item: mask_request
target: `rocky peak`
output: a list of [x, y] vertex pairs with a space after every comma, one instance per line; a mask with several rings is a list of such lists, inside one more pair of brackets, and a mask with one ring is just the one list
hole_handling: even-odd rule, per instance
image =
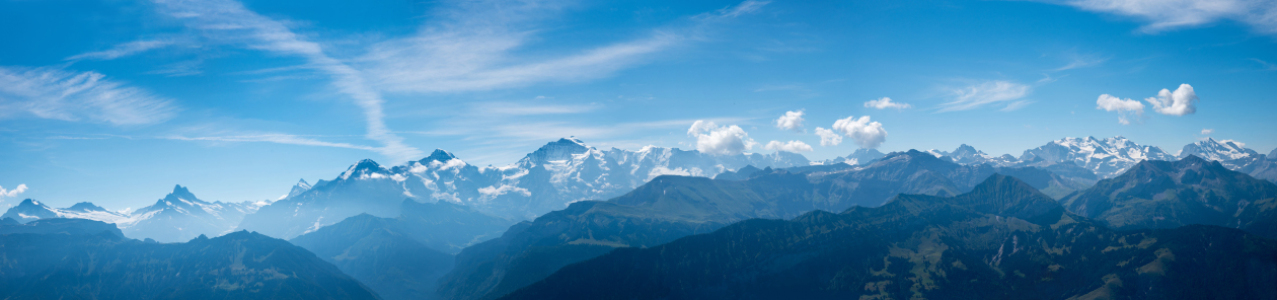
[[579, 154], [584, 153], [592, 149], [579, 140], [574, 138], [562, 138], [557, 141], [551, 142], [543, 146], [537, 150], [529, 154], [525, 159], [537, 163], [544, 163], [549, 161], [570, 160], [574, 154]]
[[426, 164], [433, 161], [446, 162], [456, 158], [453, 154], [447, 151], [440, 149], [435, 149], [429, 156], [420, 160], [421, 163]]

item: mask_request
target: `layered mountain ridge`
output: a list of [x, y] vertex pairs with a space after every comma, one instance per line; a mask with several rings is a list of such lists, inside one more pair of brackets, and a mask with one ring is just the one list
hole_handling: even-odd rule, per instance
[[[831, 169], [803, 167], [787, 169], [756, 169], [744, 179], [736, 178], [715, 179], [677, 176], [658, 177], [626, 194], [607, 201], [585, 201], [574, 203], [569, 207], [514, 226], [499, 238], [464, 249], [457, 257], [457, 267], [440, 282], [440, 295], [449, 299], [493, 299], [538, 281], [562, 267], [626, 247], [652, 247], [690, 235], [707, 233], [727, 225], [750, 218], [788, 219], [813, 210], [839, 211], [858, 206], [879, 206], [901, 193], [951, 196], [967, 192], [993, 174], [1006, 173], [1032, 178], [1030, 185], [1045, 190], [1065, 180], [1048, 172], [1033, 168], [998, 168], [987, 165], [962, 165], [919, 151], [890, 153], [866, 166]], [[1055, 202], [1052, 198], [1043, 195], [1045, 201]]]
[[36, 220], [22, 224], [0, 224], [0, 298], [11, 299], [381, 299], [363, 285], [307, 251], [284, 241], [249, 232], [236, 232], [213, 238], [202, 236], [183, 243], [159, 243], [124, 238], [114, 225], [92, 220], [54, 218]]
[[1242, 229], [1252, 233], [1271, 238], [1277, 238], [1277, 184], [1230, 170], [1217, 161], [1209, 161], [1190, 154], [1179, 161], [1143, 161], [1121, 176], [1100, 181], [1092, 188], [1062, 200], [1062, 204], [1071, 211], [1096, 220], [1116, 229], [1173, 228], [1191, 224], [1204, 224]]
[[110, 211], [88, 202], [82, 202], [65, 209], [53, 208], [32, 199], [26, 199], [17, 206], [9, 209], [1, 218], [11, 218], [21, 223], [50, 218], [69, 218], [93, 220], [113, 224], [121, 229], [127, 237], [143, 239], [148, 238], [163, 242], [183, 242], [201, 235], [218, 236], [232, 231], [246, 215], [253, 213], [264, 203], [260, 202], [231, 203], [218, 201], [210, 202], [199, 199], [185, 187], [176, 184], [173, 191], [152, 205], [129, 212], [120, 212]]
[[1277, 297], [1277, 288], [1267, 281], [1277, 275], [1277, 242], [1231, 229], [1207, 226], [1191, 226], [1159, 231], [1114, 231], [1066, 212], [1058, 203], [1011, 176], [993, 175], [967, 194], [950, 197], [903, 194], [879, 208], [854, 207], [841, 213], [814, 211], [788, 221], [755, 219], [736, 223], [710, 233], [691, 236], [651, 248], [624, 248], [568, 267], [499, 299], [881, 299], [1201, 299], [1205, 298], [1266, 299]]

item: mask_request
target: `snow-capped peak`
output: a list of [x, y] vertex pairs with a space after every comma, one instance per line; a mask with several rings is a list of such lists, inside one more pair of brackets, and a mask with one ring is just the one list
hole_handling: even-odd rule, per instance
[[984, 164], [986, 163], [1001, 166], [1013, 164], [1017, 160], [1013, 157], [1008, 155], [998, 156], [993, 156], [985, 153], [967, 144], [962, 144], [953, 151], [946, 154], [946, 158], [956, 163], [963, 164]]
[[66, 209], [72, 211], [87, 212], [100, 211], [104, 212], [109, 211], [101, 207], [95, 205], [89, 202], [81, 202], [76, 204]]
[[1097, 175], [1103, 178], [1116, 176], [1140, 161], [1147, 160], [1174, 160], [1175, 157], [1154, 146], [1143, 146], [1135, 143], [1122, 136], [1117, 136], [1100, 140], [1094, 137], [1078, 138], [1070, 137], [1050, 142], [1043, 146], [1025, 151], [1018, 160], [1022, 162], [1034, 162], [1045, 165], [1060, 163], [1072, 163], [1092, 171]]
[[529, 162], [541, 164], [551, 161], [571, 160], [574, 155], [581, 154], [595, 149], [588, 146], [578, 139], [572, 138], [562, 138], [556, 141], [548, 143], [537, 150], [527, 155], [524, 160]]
[[1192, 155], [1200, 157], [1207, 160], [1226, 161], [1243, 158], [1259, 154], [1255, 151], [1244, 147], [1244, 144], [1231, 140], [1218, 141], [1208, 137], [1208, 139], [1184, 146], [1177, 157], [1182, 158]]
[[352, 166], [340, 176], [340, 180], [346, 180], [352, 177], [359, 179], [366, 177], [374, 176], [376, 174], [384, 175], [388, 171], [371, 159], [363, 159]]
[[447, 151], [440, 149], [436, 149], [427, 157], [419, 161], [423, 164], [428, 164], [433, 161], [444, 163], [457, 158], [453, 154]]
[[288, 194], [284, 198], [292, 197], [307, 191], [313, 187], [303, 179], [300, 179], [298, 183], [293, 186]]

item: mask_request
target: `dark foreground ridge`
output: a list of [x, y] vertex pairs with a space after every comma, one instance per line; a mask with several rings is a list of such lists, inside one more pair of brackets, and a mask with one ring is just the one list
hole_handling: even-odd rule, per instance
[[309, 252], [284, 241], [255, 233], [240, 231], [212, 239], [202, 236], [185, 243], [163, 244], [124, 238], [114, 225], [96, 221], [75, 219], [42, 219], [25, 224], [3, 222], [0, 228], [0, 299], [379, 299], [372, 291]]
[[1064, 299], [1073, 297], [1095, 299], [1277, 299], [1277, 242], [1234, 229], [1197, 225], [1165, 230], [1114, 231], [1065, 211], [1056, 203], [1017, 179], [996, 174], [969, 193], [953, 197], [902, 195], [880, 208], [855, 207], [839, 214], [816, 211], [791, 220], [746, 220], [708, 234], [691, 236], [652, 248], [623, 248], [584, 262], [567, 266], [544, 280], [507, 295], [501, 299], [903, 299]]

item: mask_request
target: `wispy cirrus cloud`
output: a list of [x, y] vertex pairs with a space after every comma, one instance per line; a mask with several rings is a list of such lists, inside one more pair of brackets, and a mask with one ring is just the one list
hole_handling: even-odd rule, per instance
[[974, 84], [959, 88], [949, 89], [951, 100], [941, 104], [940, 112], [969, 110], [992, 105], [1004, 105], [1003, 110], [1016, 110], [1032, 102], [1020, 101], [1032, 91], [1031, 86], [1009, 81], [993, 80]]
[[[410, 160], [421, 156], [423, 152], [407, 144], [385, 125], [383, 92], [424, 93], [475, 91], [517, 87], [546, 82], [572, 82], [604, 77], [646, 61], [654, 54], [699, 38], [706, 26], [756, 11], [767, 2], [748, 1], [716, 11], [686, 18], [679, 24], [651, 30], [633, 39], [575, 50], [559, 51], [568, 54], [555, 57], [520, 57], [516, 51], [531, 44], [541, 22], [553, 19], [566, 5], [558, 1], [471, 1], [452, 3], [452, 7], [438, 11], [434, 20], [410, 37], [392, 39], [370, 45], [366, 53], [353, 59], [345, 60], [331, 56], [322, 45], [295, 33], [282, 22], [256, 14], [234, 0], [199, 1], [181, 0], [154, 0], [162, 13], [181, 21], [211, 43], [226, 44], [306, 59], [304, 68], [328, 75], [331, 87], [349, 97], [363, 109], [366, 122], [366, 137], [383, 144], [374, 150], [397, 160]], [[553, 113], [567, 108], [544, 107], [505, 107], [493, 112], [519, 115]]]
[[12, 67], [0, 67], [0, 117], [23, 112], [42, 118], [70, 121], [82, 121], [103, 122], [115, 125], [134, 125], [159, 123], [172, 118], [178, 110], [171, 100], [153, 94], [143, 89], [110, 79], [103, 74], [91, 71], [79, 72], [53, 67], [32, 68]]
[[326, 142], [303, 136], [275, 133], [266, 133], [264, 134], [232, 135], [216, 136], [196, 136], [176, 135], [162, 136], [158, 139], [189, 141], [224, 142], [262, 142], [282, 144], [308, 146], [331, 147], [375, 151], [379, 149], [375, 147], [344, 143]]
[[88, 59], [97, 60], [110, 60], [145, 52], [151, 50], [170, 46], [176, 44], [176, 41], [171, 39], [150, 39], [146, 40], [138, 40], [115, 45], [109, 49], [98, 51], [84, 53], [66, 58], [65, 60], [71, 61]]
[[1064, 55], [1068, 62], [1062, 66], [1052, 70], [1056, 72], [1061, 71], [1083, 68], [1097, 66], [1102, 64], [1108, 60], [1108, 58], [1092, 54], [1081, 54], [1074, 51], [1067, 51]]
[[228, 0], [215, 1], [155, 0], [161, 12], [181, 21], [188, 27], [199, 32], [209, 40], [285, 55], [297, 56], [306, 60], [311, 68], [330, 76], [330, 86], [349, 97], [363, 109], [366, 125], [366, 137], [383, 144], [373, 150], [398, 161], [412, 160], [423, 156], [424, 152], [405, 144], [403, 138], [392, 133], [385, 124], [382, 106], [385, 101], [380, 93], [366, 82], [362, 72], [327, 54], [319, 43], [310, 41], [295, 33], [281, 22], [258, 14], [245, 8], [242, 3]]
[[1071, 6], [1090, 11], [1113, 14], [1137, 18], [1147, 23], [1138, 30], [1145, 33], [1154, 33], [1183, 28], [1201, 26], [1225, 20], [1236, 21], [1250, 26], [1257, 31], [1267, 34], [1277, 34], [1277, 1], [1267, 0], [1061, 0], [1047, 2]]
[[601, 108], [603, 106], [596, 103], [584, 104], [558, 104], [536, 103], [508, 102], [488, 102], [474, 105], [473, 104], [472, 112], [477, 115], [492, 116], [521, 116], [544, 115], [573, 114], [587, 113]]
[[520, 57], [515, 51], [531, 46], [538, 31], [538, 23], [558, 14], [565, 6], [557, 1], [472, 1], [441, 13], [440, 21], [425, 26], [414, 36], [381, 42], [370, 47], [369, 52], [357, 60], [379, 86], [389, 91], [402, 92], [455, 92], [500, 89], [547, 82], [573, 82], [605, 77], [627, 68], [646, 62], [653, 55], [698, 39], [706, 26], [758, 11], [768, 2], [746, 1], [734, 6], [687, 18], [687, 23], [653, 29], [632, 39], [582, 49], [562, 51], [569, 54], [542, 58]]

